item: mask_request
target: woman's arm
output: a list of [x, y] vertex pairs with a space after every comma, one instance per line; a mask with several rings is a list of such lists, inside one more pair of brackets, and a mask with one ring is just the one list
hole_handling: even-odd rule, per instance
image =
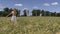
[[7, 17], [13, 13], [11, 13], [6, 16]]

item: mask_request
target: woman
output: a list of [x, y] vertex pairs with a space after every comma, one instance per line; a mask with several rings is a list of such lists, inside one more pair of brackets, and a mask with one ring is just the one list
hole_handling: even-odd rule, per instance
[[12, 9], [14, 10], [8, 15], [7, 16], [7, 17], [12, 14], [11, 22], [12, 21], [13, 22], [17, 22], [16, 17], [17, 12], [16, 9]]

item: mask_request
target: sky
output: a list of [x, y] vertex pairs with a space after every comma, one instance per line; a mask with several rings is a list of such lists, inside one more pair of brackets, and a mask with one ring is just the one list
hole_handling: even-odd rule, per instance
[[0, 10], [4, 10], [2, 9], [6, 7], [12, 8], [16, 8], [22, 11], [23, 9], [27, 9], [31, 11], [33, 9], [40, 9], [47, 10], [53, 12], [59, 12], [60, 10], [60, 0], [0, 0]]

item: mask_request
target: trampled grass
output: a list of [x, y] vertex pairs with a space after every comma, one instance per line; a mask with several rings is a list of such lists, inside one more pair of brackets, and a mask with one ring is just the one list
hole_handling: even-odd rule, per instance
[[2, 17], [0, 17], [0, 34], [60, 34], [60, 17], [17, 17], [17, 19], [18, 23], [14, 23], [10, 22], [10, 18]]

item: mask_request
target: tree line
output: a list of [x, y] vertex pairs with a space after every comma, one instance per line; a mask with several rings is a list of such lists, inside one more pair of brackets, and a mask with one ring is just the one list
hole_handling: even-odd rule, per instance
[[[53, 16], [60, 17], [60, 13], [47, 11], [39, 9], [34, 9], [31, 11], [32, 15], [30, 16]], [[7, 7], [2, 10], [4, 11], [0, 11], [0, 17], [5, 17], [14, 9], [10, 8], [10, 9]], [[25, 9], [23, 11], [23, 15], [20, 15], [21, 11], [21, 10], [16, 9], [17, 13], [17, 16], [29, 16], [29, 12], [30, 14], [29, 10]], [[9, 18], [11, 16], [10, 14]]]

